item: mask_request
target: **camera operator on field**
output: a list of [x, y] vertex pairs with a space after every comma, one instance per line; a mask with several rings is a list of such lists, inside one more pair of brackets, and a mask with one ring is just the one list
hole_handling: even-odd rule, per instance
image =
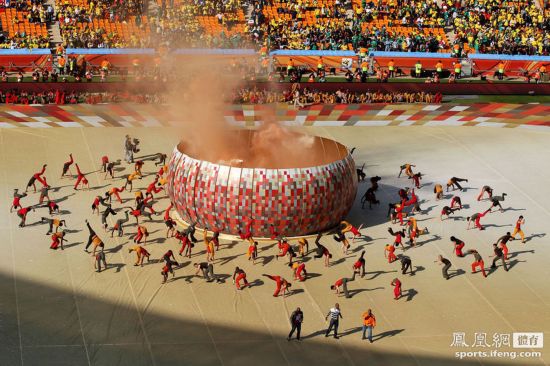
[[139, 139], [134, 138], [133, 140], [129, 135], [126, 135], [125, 146], [125, 159], [129, 164], [134, 162], [134, 159], [133, 154], [139, 152], [138, 146], [140, 142]]

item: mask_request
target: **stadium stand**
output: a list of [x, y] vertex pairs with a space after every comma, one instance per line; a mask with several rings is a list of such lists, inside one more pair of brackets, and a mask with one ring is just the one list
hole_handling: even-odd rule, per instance
[[408, 2], [388, 0], [375, 3], [358, 0], [351, 2], [342, 2], [334, 0], [323, 0], [316, 2], [307, 0], [302, 2], [275, 2], [261, 8], [262, 16], [253, 16], [254, 20], [265, 34], [269, 34], [269, 42], [273, 48], [305, 49], [356, 50], [363, 47], [371, 50], [392, 51], [427, 51], [436, 52], [449, 48], [449, 41], [443, 27], [443, 18], [437, 4], [424, 1], [414, 1]]
[[209, 0], [201, 0], [194, 3], [187, 1], [176, 1], [173, 7], [161, 7], [161, 11], [155, 16], [150, 16], [154, 31], [149, 40], [151, 46], [162, 44], [172, 48], [187, 47], [193, 47], [238, 48], [249, 42], [244, 9], [244, 5], [238, 0], [227, 1]]
[[149, 31], [147, 25], [147, 17], [142, 16], [143, 9], [141, 0], [119, 1], [101, 1], [97, 2], [85, 0], [57, 0], [56, 5], [59, 24], [64, 47], [103, 48], [136, 47], [144, 47], [143, 41], [147, 38]]
[[486, 0], [482, 1], [472, 0], [464, 0], [457, 4], [449, 0], [447, 4], [453, 15], [454, 19], [452, 23], [457, 39], [467, 45], [471, 52], [510, 54], [541, 55], [550, 53], [550, 43], [549, 20], [536, 0]]
[[[325, 49], [338, 50], [366, 48], [381, 51], [405, 51], [454, 52], [459, 56], [474, 52], [516, 54], [548, 54], [550, 49], [550, 24], [548, 19], [549, 5], [537, 4], [537, 0], [482, 0], [444, 1], [440, 4], [435, 1], [421, 1], [383, 0], [377, 1], [355, 0], [351, 3], [332, 0], [325, 0], [314, 3], [307, 0], [300, 2], [272, 2], [260, 8], [263, 16], [253, 16], [254, 21], [267, 34], [272, 48], [305, 49]], [[448, 36], [445, 30], [446, 26], [453, 29]]]
[[[127, 0], [55, 0], [55, 18], [58, 22], [64, 47], [107, 48], [167, 46], [171, 48], [192, 47], [240, 48], [253, 44], [257, 49], [266, 44], [271, 49], [322, 50], [351, 50], [419, 52], [450, 52], [460, 57], [473, 53], [544, 55], [550, 54], [550, 3], [543, 0], [301, 0], [294, 1], [280, 0]], [[0, 0], [0, 13], [3, 35], [0, 44], [3, 48], [45, 47], [48, 36], [46, 25], [53, 11], [38, 1], [12, 1]]]
[[47, 10], [48, 9], [37, 1], [32, 6], [30, 2], [17, 2], [9, 3], [7, 7], [5, 2], [0, 5], [0, 21], [3, 33], [0, 37], [0, 48], [49, 48], [49, 35], [47, 30], [46, 23], [50, 20], [53, 9]]

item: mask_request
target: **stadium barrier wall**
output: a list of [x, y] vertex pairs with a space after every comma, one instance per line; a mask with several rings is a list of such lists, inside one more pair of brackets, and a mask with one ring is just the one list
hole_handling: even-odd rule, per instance
[[158, 57], [158, 53], [153, 49], [149, 48], [143, 49], [134, 48], [108, 49], [97, 49], [75, 48], [66, 48], [66, 54], [70, 56], [84, 57], [85, 60], [94, 67], [100, 67], [101, 63], [106, 60], [117, 69], [130, 69], [135, 59], [138, 59], [140, 64], [152, 63], [155, 57]]
[[[507, 76], [525, 76], [526, 71], [531, 77], [542, 65], [550, 67], [550, 56], [499, 55], [489, 54], [472, 54], [460, 60], [465, 64], [472, 63], [472, 76], [491, 76], [495, 74], [501, 61], [504, 63], [504, 71]], [[273, 60], [273, 65], [285, 68], [291, 57], [296, 65], [315, 70], [317, 66], [319, 56], [323, 56], [324, 63], [327, 68], [334, 68], [336, 72], [341, 72], [352, 63], [351, 68], [359, 67], [359, 58], [353, 51], [329, 51], [277, 50], [270, 53]], [[399, 52], [390, 52], [377, 51], [369, 53], [370, 58], [375, 65], [386, 69], [389, 61], [394, 60], [396, 68], [400, 69], [406, 76], [414, 69], [416, 62], [420, 61], [424, 69], [434, 70], [437, 63], [441, 61], [444, 69], [453, 70], [453, 65], [458, 59], [453, 57], [448, 53]]]
[[52, 62], [51, 51], [48, 49], [2, 49], [0, 52], [0, 69], [9, 72], [31, 72], [37, 68], [51, 68]]
[[478, 76], [493, 77], [498, 70], [498, 66], [501, 61], [504, 63], [504, 71], [506, 76], [522, 77], [528, 75], [532, 76], [543, 65], [549, 68], [550, 66], [550, 56], [547, 60], [539, 58], [529, 59], [509, 59], [505, 60], [494, 58], [487, 59], [485, 58], [472, 58], [472, 67], [474, 76]]
[[[504, 65], [505, 75], [521, 77], [527, 74], [532, 75], [543, 65], [550, 67], [550, 56], [497, 55], [491, 54], [472, 54], [461, 61], [471, 63], [473, 76], [485, 77], [494, 75], [498, 68], [498, 64], [502, 61]], [[349, 67], [354, 68], [358, 66], [359, 58], [353, 51], [323, 51], [301, 50], [277, 50], [270, 53], [273, 65], [286, 66], [291, 57], [296, 65], [316, 69], [319, 55], [323, 57], [326, 68], [339, 72]], [[94, 49], [70, 48], [66, 50], [68, 55], [81, 55], [94, 66], [99, 66], [103, 60], [108, 60], [114, 67], [130, 69], [136, 57], [143, 64], [150, 62], [161, 55], [158, 51], [151, 49]], [[445, 70], [451, 69], [456, 59], [448, 53], [392, 52], [374, 51], [370, 55], [375, 65], [387, 67], [388, 62], [393, 59], [397, 68], [402, 70], [404, 74], [409, 74], [417, 61], [421, 62], [424, 69], [435, 69], [436, 62], [441, 61]], [[0, 67], [9, 72], [30, 72], [36, 68], [52, 68], [52, 55], [49, 49], [9, 49], [0, 51]], [[258, 53], [251, 49], [177, 49], [170, 52], [174, 57], [181, 58], [192, 57], [196, 55], [212, 55], [236, 58], [253, 58]]]

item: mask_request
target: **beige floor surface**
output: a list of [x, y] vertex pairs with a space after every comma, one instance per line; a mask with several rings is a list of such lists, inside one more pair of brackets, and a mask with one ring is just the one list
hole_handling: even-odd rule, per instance
[[[100, 217], [90, 215], [93, 197], [104, 192], [113, 182], [97, 172], [101, 155], [122, 159], [123, 136], [129, 133], [142, 139], [142, 153], [169, 152], [179, 138], [168, 128], [0, 129], [0, 187], [2, 191], [0, 226], [2, 253], [0, 257], [0, 365], [337, 365], [436, 365], [547, 364], [550, 359], [548, 348], [524, 350], [542, 352], [541, 357], [509, 359], [492, 357], [458, 360], [455, 351], [523, 351], [507, 347], [463, 348], [450, 347], [454, 332], [465, 332], [469, 345], [474, 342], [474, 333], [485, 333], [490, 344], [494, 333], [547, 332], [550, 327], [549, 241], [550, 197], [546, 191], [550, 181], [550, 132], [515, 129], [435, 127], [342, 127], [338, 128], [305, 128], [305, 132], [330, 137], [358, 150], [354, 154], [358, 164], [367, 163], [367, 175], [381, 175], [380, 207], [362, 210], [358, 199], [349, 217], [354, 224], [365, 224], [369, 241], [356, 241], [349, 256], [342, 255], [338, 244], [327, 236], [321, 241], [334, 252], [334, 265], [325, 269], [319, 260], [308, 260], [306, 267], [315, 276], [302, 283], [294, 283], [295, 294], [286, 298], [272, 298], [274, 283], [260, 276], [264, 273], [292, 276], [284, 261], [272, 259], [277, 247], [262, 243], [260, 254], [263, 264], [252, 265], [245, 259], [246, 244], [223, 242], [215, 264], [217, 274], [231, 274], [235, 266], [245, 267], [250, 280], [261, 280], [260, 285], [238, 292], [228, 280], [225, 284], [208, 283], [194, 276], [191, 261], [185, 259], [174, 280], [161, 286], [160, 263], [133, 267], [134, 255], [127, 252], [129, 237], [113, 238], [101, 233], [107, 244], [109, 270], [95, 274], [91, 257], [82, 250], [88, 237], [83, 219], [89, 219], [100, 234]], [[419, 194], [425, 212], [417, 217], [422, 226], [428, 226], [431, 233], [420, 240], [423, 245], [408, 251], [416, 270], [415, 276], [397, 274], [398, 263], [388, 264], [383, 255], [384, 245], [390, 242], [386, 216], [388, 202], [395, 200], [397, 188], [412, 185], [410, 180], [396, 178], [400, 164], [412, 161], [425, 176]], [[57, 190], [51, 195], [59, 201], [69, 228], [67, 249], [57, 252], [50, 250], [46, 226], [37, 224], [20, 230], [16, 214], [8, 214], [13, 188], [24, 189], [29, 177], [47, 162], [47, 178]], [[525, 232], [530, 239], [525, 245], [512, 241], [509, 273], [499, 268], [486, 278], [468, 273], [472, 257], [454, 258], [449, 238], [452, 234], [466, 241], [466, 248], [478, 248], [488, 264], [492, 242], [511, 228], [520, 213], [526, 217]], [[460, 194], [469, 208], [457, 213], [456, 218], [440, 222], [439, 211], [450, 200], [434, 201], [433, 182], [445, 183], [450, 176], [468, 177], [467, 191]], [[491, 213], [483, 219], [486, 231], [466, 230], [465, 216], [488, 208], [490, 203], [474, 201], [480, 187], [487, 184], [508, 195], [504, 213]], [[341, 276], [351, 276], [351, 264], [362, 249], [366, 250], [367, 276], [349, 284], [355, 294], [351, 299], [339, 298], [328, 287]], [[59, 179], [60, 169], [71, 151], [94, 187], [91, 191], [72, 191], [73, 180]], [[147, 224], [152, 234], [148, 249], [156, 259], [168, 249], [179, 249], [175, 239], [164, 240], [164, 225], [159, 217]], [[323, 338], [324, 316], [333, 303], [340, 302], [344, 318], [340, 325], [341, 340]], [[288, 316], [299, 305], [305, 313], [302, 342], [287, 342]], [[370, 307], [377, 317], [376, 339], [373, 344], [360, 340], [361, 313]], [[440, 267], [433, 262], [440, 253], [452, 260], [453, 268], [465, 271], [447, 281], [442, 278]], [[409, 295], [398, 301], [392, 300], [391, 280], [398, 275]], [[48, 214], [42, 207], [28, 216], [31, 224]], [[22, 202], [35, 205], [39, 196], [33, 193]], [[165, 197], [154, 204], [161, 211], [169, 204]], [[197, 250], [192, 262], [204, 260], [204, 251]], [[137, 183], [143, 189], [152, 179], [152, 174]], [[361, 183], [358, 197], [366, 191], [367, 183]], [[155, 168], [147, 162], [144, 170], [151, 174]], [[124, 192], [122, 198], [133, 199], [133, 194]]]

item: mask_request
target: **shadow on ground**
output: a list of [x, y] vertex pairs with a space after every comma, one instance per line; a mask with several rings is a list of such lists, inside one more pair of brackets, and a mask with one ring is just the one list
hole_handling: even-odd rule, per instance
[[[398, 187], [391, 185], [384, 184], [384, 178], [379, 183], [379, 189], [375, 192], [376, 198], [381, 202], [377, 205], [373, 205], [370, 209], [368, 203], [362, 206], [361, 200], [367, 189], [371, 187], [371, 183], [366, 181], [359, 183], [356, 199], [352, 208], [346, 219], [351, 223], [357, 226], [362, 223], [364, 227], [370, 227], [382, 224], [388, 224], [388, 226], [396, 226], [389, 223], [388, 208], [388, 203], [400, 203], [399, 193], [398, 195], [399, 190], [405, 187], [412, 187], [412, 182], [405, 179], [403, 181], [403, 187]], [[420, 205], [421, 209], [428, 211], [434, 209], [425, 203]], [[410, 206], [405, 209], [407, 213], [411, 211], [412, 207]], [[423, 200], [420, 196], [418, 200]]]
[[[44, 284], [17, 278], [18, 299], [16, 304], [12, 277], [0, 273], [0, 292], [3, 296], [0, 315], [0, 365], [48, 366], [53, 365], [77, 366], [82, 365], [158, 365], [253, 365], [259, 363], [263, 366], [296, 365], [380, 365], [403, 366], [413, 365], [430, 366], [477, 365], [477, 362], [461, 361], [452, 358], [453, 352], [449, 350], [449, 358], [438, 358], [415, 355], [414, 360], [408, 353], [392, 353], [376, 350], [376, 343], [386, 337], [406, 334], [406, 329], [385, 330], [374, 334], [374, 344], [365, 343], [361, 348], [347, 345], [344, 340], [325, 339], [324, 329], [304, 330], [302, 342], [293, 341], [287, 342], [284, 335], [274, 336], [259, 325], [255, 331], [226, 327], [199, 321], [186, 321], [145, 311], [138, 315], [133, 304], [123, 302], [113, 303], [81, 294], [76, 295]], [[362, 332], [358, 328], [342, 329], [343, 336], [360, 337]], [[89, 314], [82, 319], [80, 314]]]

